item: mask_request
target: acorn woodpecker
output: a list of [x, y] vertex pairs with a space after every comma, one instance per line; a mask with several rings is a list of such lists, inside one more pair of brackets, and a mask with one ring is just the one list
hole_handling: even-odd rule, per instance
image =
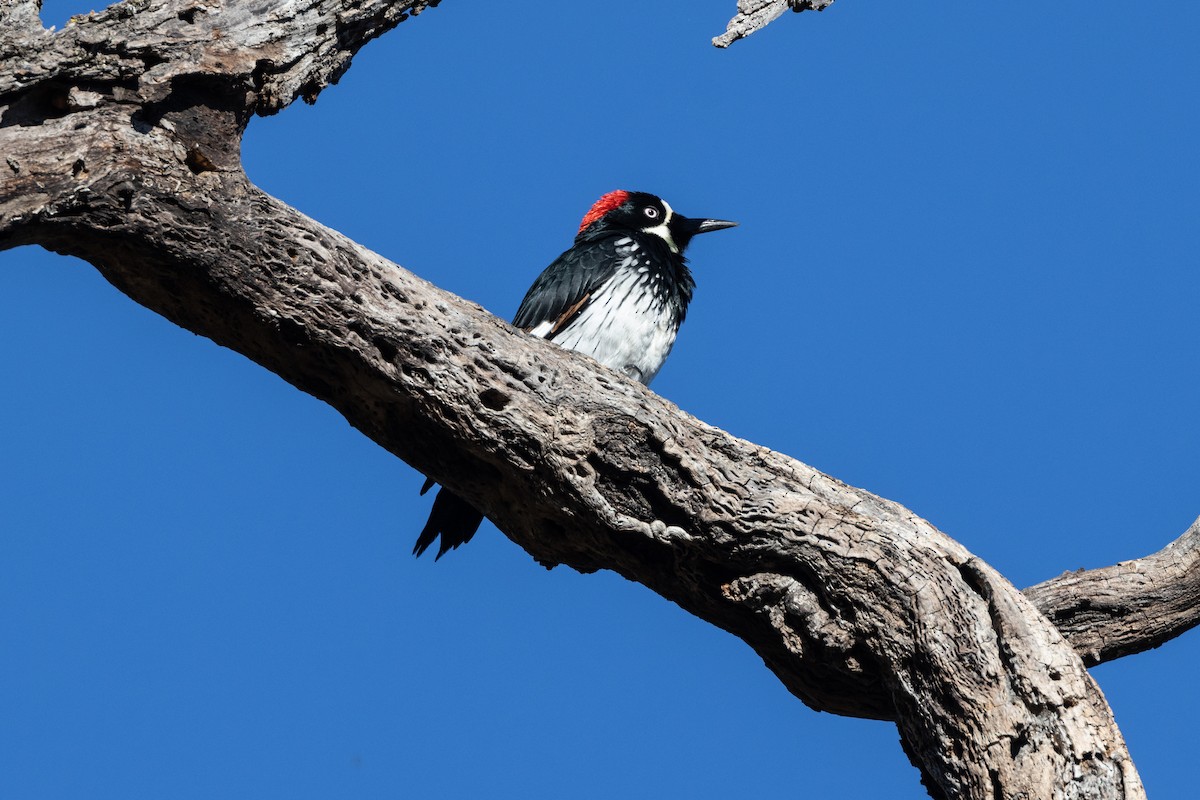
[[[738, 223], [723, 220], [687, 218], [674, 212], [668, 202], [648, 193], [615, 190], [601, 197], [583, 218], [573, 246], [551, 263], [533, 283], [514, 317], [513, 325], [531, 334], [545, 338], [565, 348], [587, 354], [604, 365], [648, 385], [656, 375], [669, 354], [696, 286], [682, 253], [696, 234], [732, 227]], [[412, 552], [418, 557], [441, 535], [437, 558], [471, 539], [484, 517], [469, 504], [444, 488], [438, 491], [429, 518]], [[430, 478], [421, 490], [422, 495], [435, 484]]]

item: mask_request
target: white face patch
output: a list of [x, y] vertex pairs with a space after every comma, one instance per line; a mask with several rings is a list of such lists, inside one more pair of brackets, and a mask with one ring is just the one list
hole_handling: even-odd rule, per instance
[[665, 217], [662, 222], [655, 226], [642, 229], [644, 233], [655, 235], [663, 239], [673, 253], [678, 253], [679, 249], [674, 241], [670, 231], [669, 224], [675, 214], [667, 202], [663, 199], [662, 204], [665, 210]]

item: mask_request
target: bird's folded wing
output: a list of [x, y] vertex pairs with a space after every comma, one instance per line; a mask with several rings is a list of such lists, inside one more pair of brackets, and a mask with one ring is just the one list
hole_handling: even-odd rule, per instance
[[596, 290], [615, 273], [619, 259], [616, 255], [618, 237], [611, 236], [589, 248], [568, 250], [547, 267], [533, 284], [521, 304], [513, 320], [515, 326], [533, 334], [552, 339], [586, 308]]

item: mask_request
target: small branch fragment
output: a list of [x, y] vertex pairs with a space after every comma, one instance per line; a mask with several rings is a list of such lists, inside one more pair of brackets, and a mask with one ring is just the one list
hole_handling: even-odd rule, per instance
[[1157, 647], [1200, 623], [1200, 522], [1199, 518], [1185, 534], [1162, 550], [1144, 558], [1097, 569], [1069, 572], [1023, 591], [1051, 621], [1090, 666]]
[[775, 20], [790, 8], [794, 13], [809, 10], [821, 11], [832, 4], [834, 0], [739, 0], [737, 13], [728, 23], [726, 32], [712, 40], [715, 47], [726, 48], [735, 41], [756, 32]]

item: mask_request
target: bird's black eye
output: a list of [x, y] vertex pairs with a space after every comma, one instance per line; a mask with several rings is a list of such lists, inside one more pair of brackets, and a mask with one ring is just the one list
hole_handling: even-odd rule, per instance
[[660, 216], [660, 212], [658, 208], [654, 206], [647, 206], [642, 210], [645, 216], [650, 219], [656, 219]]

